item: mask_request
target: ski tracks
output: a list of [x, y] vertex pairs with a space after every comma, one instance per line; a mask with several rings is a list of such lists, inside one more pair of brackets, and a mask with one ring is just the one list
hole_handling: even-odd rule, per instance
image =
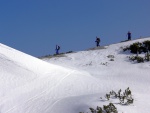
[[[72, 70], [71, 72], [67, 72], [69, 73], [67, 74], [57, 82], [56, 83], [58, 84], [54, 85], [52, 85], [54, 86], [50, 88], [52, 89], [47, 90], [49, 89], [46, 89], [40, 93], [32, 97], [25, 101], [20, 105], [18, 105], [14, 106], [5, 112], [5, 113], [9, 113], [13, 110], [17, 109], [17, 107], [22, 106], [24, 106], [22, 105], [33, 101], [47, 94], [52, 91], [55, 87], [59, 86], [62, 82], [63, 81], [69, 76], [77, 70]], [[61, 100], [60, 98], [59, 100], [55, 101], [51, 106], [50, 108], [52, 109], [52, 108], [57, 102]], [[48, 74], [48, 73], [47, 72], [47, 74]], [[47, 91], [48, 91], [48, 92], [47, 93]]]

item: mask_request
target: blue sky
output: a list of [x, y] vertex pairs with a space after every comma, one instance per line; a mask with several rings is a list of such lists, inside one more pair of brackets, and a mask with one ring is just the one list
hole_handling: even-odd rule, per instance
[[101, 38], [101, 46], [119, 42], [127, 39], [126, 34], [130, 30], [132, 34], [132, 39], [136, 39], [140, 37], [146, 37], [150, 36], [150, 0], [0, 0], [0, 42], [6, 45], [36, 57], [42, 56], [55, 53], [55, 45], [57, 44], [61, 46], [60, 52], [74, 51], [78, 51], [87, 49], [95, 46], [95, 37], [97, 36]]

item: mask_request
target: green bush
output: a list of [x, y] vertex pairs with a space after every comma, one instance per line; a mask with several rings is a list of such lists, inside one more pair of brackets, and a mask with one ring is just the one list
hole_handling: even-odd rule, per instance
[[106, 113], [118, 113], [117, 108], [113, 105], [115, 104], [109, 103], [109, 105], [104, 105], [103, 108]]
[[133, 53], [137, 54], [137, 52], [140, 52], [140, 48], [142, 44], [143, 43], [136, 42], [138, 43], [133, 43], [132, 46], [131, 44], [129, 48], [130, 48], [131, 53]]
[[[115, 104], [109, 103], [109, 105], [103, 105], [103, 108], [98, 106], [97, 107], [96, 109], [92, 108], [89, 108], [91, 112], [92, 113], [118, 113], [117, 108], [113, 105]], [[82, 113], [84, 112], [79, 112]]]
[[149, 51], [150, 51], [150, 41], [148, 40], [143, 42], [145, 48]]
[[[112, 92], [111, 90], [109, 94], [106, 94], [105, 98], [108, 100], [112, 97], [114, 96], [115, 98], [119, 98], [121, 106], [122, 105], [126, 105], [133, 104], [134, 100], [132, 97], [132, 94], [130, 88], [129, 90], [129, 86], [122, 94], [121, 91], [123, 90], [120, 89], [117, 94], [115, 91], [112, 90]], [[92, 113], [118, 113], [117, 109], [114, 105], [113, 103], [109, 103], [108, 105], [103, 105], [103, 108], [98, 106], [97, 107], [96, 109], [92, 108], [89, 108], [91, 112]], [[83, 112], [78, 112], [81, 113], [85, 113]], [[103, 98], [101, 97], [100, 97], [101, 99]]]
[[129, 59], [133, 61], [135, 61], [135, 60], [139, 63], [143, 63], [144, 62], [144, 58], [143, 58], [139, 56], [130, 56]]
[[[150, 53], [149, 55], [150, 49], [150, 41], [148, 40], [147, 40], [143, 42], [142, 43], [138, 42], [131, 44], [131, 45], [124, 48], [123, 47], [123, 51], [127, 51], [128, 50], [132, 53], [136, 54], [136, 56], [131, 56], [128, 58], [132, 61], [136, 61], [135, 60], [139, 63], [141, 63], [145, 61], [150, 61]], [[145, 53], [145, 57], [143, 57], [145, 58], [141, 57], [137, 55], [143, 53], [141, 52]]]
[[146, 52], [150, 51], [150, 41], [148, 40], [143, 42], [142, 43], [138, 42], [131, 44], [131, 45], [124, 48], [123, 47], [123, 51], [131, 50], [129, 51], [132, 53], [137, 54], [137, 53], [141, 54], [142, 52], [146, 53]]
[[144, 61], [145, 60], [141, 57], [137, 56], [136, 59], [137, 57], [137, 62], [139, 63], [143, 63]]
[[[113, 95], [116, 99], [117, 97], [120, 101], [120, 105], [121, 104], [127, 105], [132, 104], [134, 99], [132, 97], [131, 90], [129, 88], [129, 86], [121, 95], [121, 88], [118, 92], [117, 94], [115, 91], [111, 91], [110, 90], [110, 95], [108, 100], [106, 96], [105, 97], [108, 101]], [[109, 94], [105, 94], [108, 95], [109, 95]]]
[[106, 94], [105, 97], [108, 101], [110, 98], [110, 94]]
[[148, 52], [145, 56], [145, 60], [150, 61], [150, 54]]

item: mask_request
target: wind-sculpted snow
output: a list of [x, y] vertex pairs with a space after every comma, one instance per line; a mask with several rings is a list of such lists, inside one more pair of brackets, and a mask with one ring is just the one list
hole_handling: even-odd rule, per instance
[[[120, 113], [149, 113], [150, 110], [149, 105], [150, 96], [149, 98], [150, 88], [150, 63], [148, 62], [138, 64], [129, 61], [128, 56], [131, 54], [128, 52], [123, 53], [121, 48], [130, 44], [137, 41], [150, 40], [150, 38], [146, 38], [132, 41], [124, 42], [107, 46], [100, 48], [92, 49], [69, 54], [65, 54], [64, 57], [45, 58], [41, 60], [4, 45], [0, 43], [0, 109], [0, 113], [77, 113], [81, 112], [90, 113], [89, 108], [90, 107], [96, 108], [96, 106], [101, 106], [109, 104], [111, 102], [115, 105]], [[109, 93], [109, 91], [113, 90], [117, 92], [120, 89], [125, 89], [130, 86], [134, 99], [134, 103], [128, 106], [124, 106], [120, 105], [118, 100], [113, 99], [106, 101], [104, 97], [106, 93]], [[104, 98], [102, 100], [101, 101], [100, 97]]]
[[[55, 106], [57, 102], [64, 98], [95, 93], [96, 91], [98, 92], [101, 86], [96, 79], [91, 76], [86, 72], [84, 71], [80, 71], [73, 69], [69, 68], [65, 68], [61, 66], [50, 64], [46, 62], [23, 53], [16, 50], [8, 47], [2, 44], [0, 46], [0, 70], [1, 74], [0, 76], [1, 80], [0, 85], [0, 112], [3, 113], [44, 113], [52, 111], [53, 107]], [[92, 88], [95, 87], [95, 89]]]

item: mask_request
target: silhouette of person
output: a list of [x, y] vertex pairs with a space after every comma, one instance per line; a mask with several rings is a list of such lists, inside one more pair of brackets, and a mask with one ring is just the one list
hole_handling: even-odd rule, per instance
[[59, 54], [60, 46], [56, 45], [56, 49], [54, 50], [56, 50], [56, 54]]
[[127, 36], [128, 36], [128, 40], [131, 40], [131, 33], [132, 32], [128, 31]]
[[96, 37], [96, 42], [95, 40], [96, 44], [97, 47], [101, 45], [99, 45], [100, 43], [100, 38]]

